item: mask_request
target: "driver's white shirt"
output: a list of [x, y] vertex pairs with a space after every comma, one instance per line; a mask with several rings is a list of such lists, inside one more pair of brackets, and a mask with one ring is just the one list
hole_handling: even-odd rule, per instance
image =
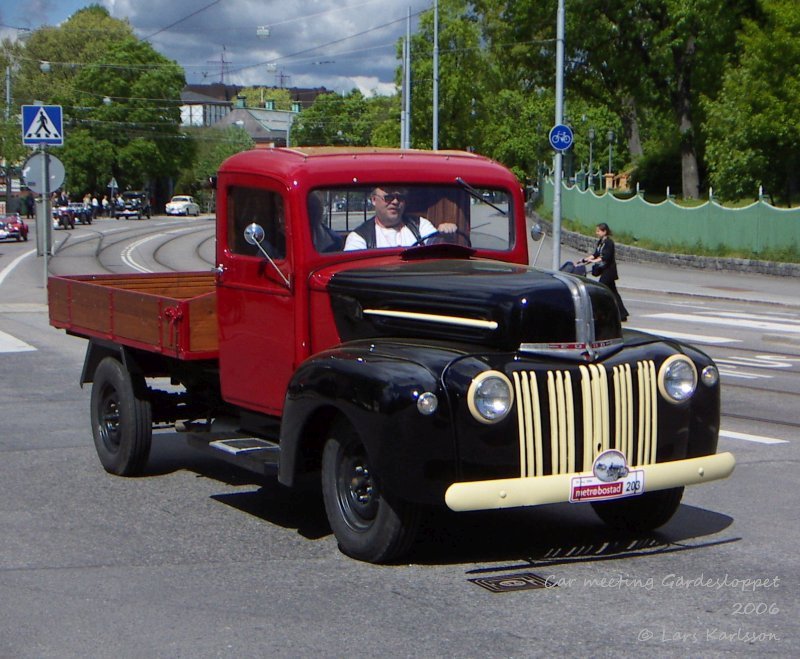
[[[418, 240], [404, 222], [400, 230], [384, 227], [376, 220], [375, 224], [376, 240], [376, 248], [386, 248], [402, 246], [412, 246]], [[356, 231], [352, 231], [348, 234], [343, 251], [367, 249], [366, 241]], [[427, 218], [419, 217], [419, 234], [423, 238], [437, 231], [434, 226]]]

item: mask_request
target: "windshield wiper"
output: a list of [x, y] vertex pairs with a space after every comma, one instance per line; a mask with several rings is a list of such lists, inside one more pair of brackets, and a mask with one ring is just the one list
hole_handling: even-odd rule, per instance
[[483, 195], [460, 177], [456, 177], [456, 182], [460, 185], [472, 196], [478, 200], [492, 207], [504, 216], [507, 215], [507, 212], [486, 199]]

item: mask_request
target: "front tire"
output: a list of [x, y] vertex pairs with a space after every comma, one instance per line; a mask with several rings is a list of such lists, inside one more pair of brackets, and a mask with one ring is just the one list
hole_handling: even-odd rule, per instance
[[670, 489], [647, 492], [641, 495], [615, 501], [595, 502], [591, 504], [596, 514], [609, 526], [619, 530], [641, 532], [653, 530], [667, 523], [678, 509], [685, 487], [679, 487]]
[[414, 540], [419, 520], [419, 509], [414, 505], [401, 501], [388, 500], [380, 490], [379, 481], [371, 470], [369, 460], [364, 446], [354, 429], [345, 422], [339, 422], [335, 426], [323, 449], [321, 483], [327, 517], [342, 552], [354, 558], [375, 563], [386, 563], [406, 553]]
[[94, 443], [101, 463], [107, 472], [122, 476], [135, 476], [142, 473], [149, 455], [152, 437], [152, 414], [151, 405], [146, 393], [144, 378], [134, 376], [114, 357], [106, 357], [99, 364], [94, 374], [91, 396], [91, 415]]

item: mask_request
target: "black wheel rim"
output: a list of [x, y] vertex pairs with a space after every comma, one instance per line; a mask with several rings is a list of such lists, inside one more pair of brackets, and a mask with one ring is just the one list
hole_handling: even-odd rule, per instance
[[115, 452], [119, 449], [120, 443], [120, 412], [119, 397], [115, 388], [106, 386], [108, 387], [104, 387], [101, 395], [97, 421], [101, 438], [108, 451]]
[[338, 502], [343, 517], [351, 528], [358, 530], [365, 530], [370, 527], [377, 514], [379, 504], [376, 486], [372, 477], [365, 452], [360, 444], [350, 444], [341, 449], [338, 457], [336, 485]]

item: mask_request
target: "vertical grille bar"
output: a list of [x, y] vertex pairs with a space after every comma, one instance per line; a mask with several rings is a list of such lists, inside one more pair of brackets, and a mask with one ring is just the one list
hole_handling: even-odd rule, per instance
[[527, 448], [530, 444], [529, 438], [531, 434], [531, 415], [530, 410], [531, 404], [527, 373], [514, 372], [512, 375], [515, 391], [515, 396], [517, 403], [517, 413], [519, 433], [519, 445], [520, 477], [524, 477], [528, 476], [529, 462], [527, 455]]
[[639, 416], [637, 446], [635, 466], [654, 463], [657, 446], [656, 377], [655, 364], [651, 361], [637, 362], [637, 381], [639, 392]]
[[654, 362], [650, 361], [648, 363], [649, 383], [649, 398], [651, 402], [650, 448], [650, 453], [649, 464], [653, 464], [656, 462], [658, 417], [657, 410], [657, 376]]
[[594, 452], [594, 434], [592, 401], [590, 375], [589, 369], [585, 365], [580, 365], [579, 369], [581, 376], [582, 413], [583, 427], [583, 460], [582, 471], [586, 472], [591, 469]]
[[517, 406], [519, 433], [520, 477], [540, 476], [544, 475], [541, 418], [541, 414], [537, 381], [534, 372], [514, 372], [513, 377]]
[[540, 400], [537, 382], [535, 372], [530, 372], [531, 387], [533, 402], [534, 424], [534, 446], [535, 476], [540, 476], [544, 475], [544, 456], [543, 441]]

